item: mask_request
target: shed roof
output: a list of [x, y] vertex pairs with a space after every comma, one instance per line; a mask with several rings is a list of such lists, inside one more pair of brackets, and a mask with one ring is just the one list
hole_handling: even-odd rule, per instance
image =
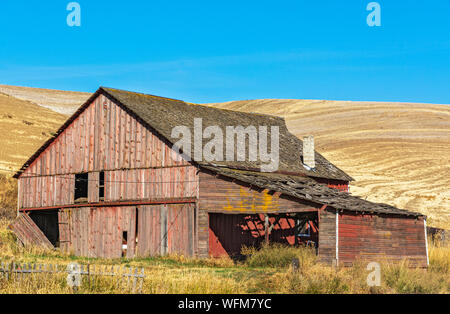
[[220, 175], [240, 181], [259, 188], [282, 193], [298, 199], [329, 206], [337, 210], [346, 210], [354, 212], [365, 213], [390, 214], [406, 216], [420, 217], [425, 215], [401, 209], [386, 204], [370, 202], [346, 192], [342, 192], [319, 183], [312, 179], [307, 177], [295, 176], [277, 173], [266, 173], [246, 171], [221, 167], [206, 167], [204, 168]]

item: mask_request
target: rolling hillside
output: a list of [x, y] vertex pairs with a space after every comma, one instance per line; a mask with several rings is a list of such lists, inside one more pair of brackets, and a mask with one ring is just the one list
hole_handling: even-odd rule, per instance
[[376, 202], [383, 202], [409, 210], [421, 212], [429, 216], [429, 224], [450, 229], [450, 106], [421, 104], [331, 101], [299, 100], [250, 100], [208, 105], [220, 108], [285, 116], [289, 130], [299, 137], [313, 134], [316, 138], [316, 149], [342, 169], [349, 173], [356, 180], [351, 186], [352, 193]]
[[[450, 106], [419, 104], [300, 100], [250, 100], [207, 105], [228, 109], [277, 115], [285, 117], [290, 130], [297, 136], [312, 135], [316, 136], [316, 148], [334, 163], [356, 179], [351, 186], [352, 193], [377, 202], [385, 202], [408, 210], [419, 211], [429, 216], [429, 225], [450, 229]], [[18, 169], [29, 156], [67, 119], [67, 115], [71, 113], [88, 98], [90, 94], [7, 86], [0, 85], [0, 130], [3, 135], [0, 139], [0, 169]]]
[[52, 132], [55, 132], [68, 117], [30, 102], [21, 100], [4, 94], [0, 94], [0, 148], [0, 173], [11, 175], [11, 171], [18, 170], [22, 165], [46, 140], [52, 136]]
[[15, 98], [33, 103], [59, 113], [66, 115], [70, 115], [83, 103], [92, 95], [88, 93], [54, 90], [33, 88], [13, 86], [4, 85], [0, 85], [0, 93], [11, 96]]

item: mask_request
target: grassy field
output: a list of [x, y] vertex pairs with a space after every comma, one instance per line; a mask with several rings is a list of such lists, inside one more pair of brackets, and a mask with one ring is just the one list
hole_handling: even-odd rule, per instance
[[[368, 274], [365, 263], [361, 262], [350, 268], [334, 268], [322, 265], [317, 262], [315, 254], [311, 249], [276, 246], [266, 247], [259, 251], [250, 248], [244, 251], [248, 255], [245, 261], [236, 263], [228, 259], [198, 259], [175, 256], [128, 260], [126, 259], [110, 260], [79, 258], [54, 251], [45, 251], [35, 248], [24, 248], [17, 246], [14, 236], [7, 229], [10, 220], [2, 219], [0, 223], [0, 262], [33, 263], [40, 263], [66, 265], [73, 262], [81, 264], [144, 267], [146, 275], [142, 293], [163, 294], [167, 293], [186, 294], [276, 293], [293, 294], [329, 293], [450, 293], [450, 249], [437, 246], [430, 246], [430, 266], [428, 270], [408, 268], [406, 263], [394, 264], [382, 263], [381, 287], [369, 287], [366, 282]], [[73, 293], [67, 285], [65, 274], [50, 276], [36, 275], [20, 282], [8, 281], [0, 278], [0, 293]], [[118, 289], [113, 279], [98, 279], [89, 287], [85, 281], [77, 293], [127, 293], [127, 290]], [[294, 274], [290, 266], [293, 257], [299, 258], [300, 270]]]

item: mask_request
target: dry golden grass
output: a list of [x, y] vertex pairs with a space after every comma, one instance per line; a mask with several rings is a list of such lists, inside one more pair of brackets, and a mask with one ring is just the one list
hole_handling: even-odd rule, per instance
[[67, 117], [63, 115], [29, 102], [20, 100], [0, 93], [0, 106], [1, 110], [0, 117], [0, 132], [2, 135], [0, 141], [1, 150], [0, 151], [0, 169], [5, 169], [9, 171], [0, 171], [0, 173], [11, 175], [13, 171], [18, 170], [29, 157], [47, 140], [51, 137], [53, 133], [63, 124]]
[[[428, 270], [409, 268], [406, 263], [392, 264], [382, 262], [381, 287], [369, 287], [366, 282], [368, 274], [365, 263], [361, 262], [350, 268], [333, 268], [319, 264], [314, 253], [311, 249], [276, 246], [266, 246], [259, 251], [247, 247], [246, 253], [251, 255], [246, 261], [235, 263], [229, 259], [199, 259], [180, 256], [171, 256], [129, 260], [125, 259], [110, 260], [79, 258], [55, 251], [45, 251], [35, 248], [24, 248], [16, 245], [15, 238], [6, 228], [10, 221], [0, 219], [0, 262], [59, 264], [63, 268], [70, 263], [75, 262], [81, 264], [135, 267], [144, 267], [146, 276], [143, 287], [143, 293], [160, 294], [219, 294], [250, 293], [292, 293], [296, 294], [315, 293], [450, 293], [450, 273], [449, 269], [450, 257], [448, 249], [439, 245], [430, 247], [430, 266]], [[66, 283], [66, 275], [36, 275], [28, 277], [22, 281], [0, 279], [0, 293], [73, 293]], [[119, 294], [132, 292], [122, 286], [118, 288], [116, 279], [96, 277], [90, 286], [85, 278], [78, 293], [112, 293]], [[301, 268], [295, 274], [289, 265], [293, 257], [299, 258]]]
[[208, 105], [220, 108], [276, 115], [285, 117], [290, 131], [299, 137], [313, 134], [316, 138], [316, 148], [327, 158], [355, 178], [351, 186], [352, 193], [376, 202], [383, 202], [412, 211], [420, 212], [429, 216], [429, 225], [450, 229], [450, 153], [450, 106], [444, 105], [362, 102], [296, 100], [250, 100], [213, 104]]

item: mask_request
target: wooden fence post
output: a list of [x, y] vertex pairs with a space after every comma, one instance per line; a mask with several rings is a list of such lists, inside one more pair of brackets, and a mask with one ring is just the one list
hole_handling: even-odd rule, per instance
[[89, 290], [91, 289], [91, 285], [90, 270], [90, 265], [88, 262], [87, 269], [88, 284], [88, 288]]
[[15, 271], [16, 265], [14, 261], [11, 266], [12, 266], [11, 271], [11, 277], [13, 278], [14, 282], [16, 281], [16, 277], [14, 273]]
[[[112, 266], [106, 265], [102, 267], [100, 265], [97, 273], [95, 265], [88, 264], [86, 265], [79, 265], [76, 271], [80, 271], [76, 275], [80, 275], [80, 285], [82, 284], [83, 276], [87, 276], [89, 291], [94, 285], [96, 276], [106, 276], [111, 277], [117, 280], [116, 285], [117, 290], [123, 288], [132, 293], [142, 293], [145, 276], [145, 271], [143, 267], [139, 269], [138, 267], [125, 267], [110, 265]], [[56, 264], [18, 263], [14, 262], [10, 263], [0, 262], [0, 278], [6, 278], [6, 280], [12, 280], [16, 283], [27, 279], [32, 280], [42, 277], [41, 279], [45, 281], [53, 274], [66, 273], [70, 274], [70, 270], [63, 270]], [[70, 287], [73, 293], [75, 294], [79, 292], [79, 286], [74, 285]], [[127, 287], [125, 289], [123, 282], [126, 276], [126, 283]]]
[[139, 293], [142, 294], [143, 284], [145, 276], [144, 268], [141, 268], [141, 278], [140, 282]]

